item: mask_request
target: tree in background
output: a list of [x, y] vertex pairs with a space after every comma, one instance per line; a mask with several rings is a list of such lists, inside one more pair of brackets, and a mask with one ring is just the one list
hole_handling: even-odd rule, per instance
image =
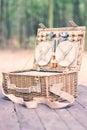
[[[83, 15], [84, 13], [83, 17], [84, 15], [84, 24], [86, 27], [87, 28], [87, 12], [86, 14], [87, 10], [87, 0], [84, 0], [84, 7], [83, 5], [84, 10]], [[87, 29], [86, 30], [86, 47], [85, 47], [87, 51]]]
[[7, 41], [6, 39], [7, 43], [7, 46], [9, 46], [9, 41], [11, 34], [11, 24], [10, 17], [9, 12], [10, 14], [9, 7], [9, 0], [8, 1], [6, 0], [5, 3], [5, 19], [6, 31], [6, 37]]
[[[20, 45], [20, 47], [23, 47], [30, 43], [31, 36], [33, 41], [33, 36], [35, 36], [37, 32], [38, 26], [38, 25], [40, 22], [44, 23], [47, 27], [59, 27], [66, 26], [68, 25], [67, 22], [69, 18], [74, 20], [78, 25], [86, 25], [87, 27], [87, 14], [84, 12], [87, 12], [86, 10], [87, 0], [82, 0], [84, 1], [78, 0], [15, 0], [17, 1], [11, 0], [0, 0], [0, 36], [0, 42], [6, 43], [6, 46], [8, 46], [9, 39], [11, 42], [11, 38], [13, 37], [17, 37], [19, 39], [18, 41]], [[4, 38], [6, 42], [3, 42], [3, 40], [1, 37], [5, 37]], [[12, 43], [12, 42], [9, 43], [13, 44]], [[3, 33], [3, 36], [1, 36], [2, 35]], [[4, 45], [3, 43], [2, 45]]]
[[59, 1], [55, 0], [54, 1], [54, 9], [53, 16], [54, 14], [53, 24], [54, 22], [54, 27], [60, 27], [61, 25], [61, 23], [60, 16], [61, 18], [60, 13], [60, 5]]
[[86, 14], [87, 10], [87, 0], [85, 0], [84, 3], [84, 23], [87, 28], [87, 12]]
[[[24, 1], [24, 8], [25, 20], [25, 32], [26, 38], [28, 38], [30, 34], [30, 31], [28, 31], [32, 29], [29, 28], [29, 23], [30, 25], [29, 21], [30, 15], [29, 13], [30, 7], [27, 2], [27, 1], [28, 0]], [[27, 6], [29, 6], [29, 9], [27, 9]], [[30, 0], [29, 2], [31, 2]]]
[[78, 0], [73, 0], [73, 18], [75, 22], [79, 25], [82, 25], [82, 20], [80, 10], [80, 1]]
[[3, 25], [2, 27], [3, 19], [3, 12], [4, 4], [4, 0], [1, 0], [0, 3], [0, 47], [2, 47], [3, 39]]
[[53, 11], [54, 7], [53, 4], [53, 0], [49, 0], [49, 15], [48, 13], [49, 17], [49, 27], [53, 27], [53, 18], [54, 20], [53, 15]]
[[22, 48], [23, 36], [23, 32], [22, 19], [22, 10], [23, 4], [23, 0], [18, 0], [18, 36], [19, 42]]

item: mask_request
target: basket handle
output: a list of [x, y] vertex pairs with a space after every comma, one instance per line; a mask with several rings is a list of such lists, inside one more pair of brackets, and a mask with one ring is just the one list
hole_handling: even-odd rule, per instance
[[57, 93], [56, 95], [57, 95], [64, 99], [65, 100], [69, 101], [68, 102], [64, 102], [54, 101], [50, 101], [50, 99], [43, 97], [39, 97], [41, 98], [36, 97], [31, 101], [28, 102], [24, 101], [25, 106], [28, 108], [36, 108], [39, 103], [45, 104], [51, 108], [55, 109], [56, 108], [64, 108], [70, 106], [74, 103], [75, 100], [73, 96], [67, 93], [68, 92], [59, 91], [58, 95]]
[[[72, 20], [68, 20], [68, 21], [72, 27], [78, 27], [78, 25]], [[47, 28], [43, 23], [39, 23], [39, 26], [43, 29]]]
[[47, 28], [43, 23], [39, 23], [39, 26], [43, 29]]
[[40, 97], [40, 98], [35, 97], [32, 101], [28, 101], [28, 102], [23, 100], [23, 98], [16, 97], [15, 95], [11, 94], [6, 94], [3, 89], [2, 87], [2, 90], [3, 94], [11, 100], [16, 103], [23, 104], [28, 108], [36, 108], [39, 103], [42, 103], [47, 105], [51, 108], [63, 108], [69, 106], [71, 106], [75, 100], [73, 96], [67, 93], [68, 92], [61, 91], [61, 86], [56, 87], [59, 89], [56, 89], [54, 88], [49, 91], [52, 92], [54, 94], [59, 96], [65, 100], [69, 101], [68, 102], [64, 102], [54, 101], [53, 102], [49, 100], [51, 99], [47, 98], [43, 97], [44, 98]]
[[[41, 103], [45, 104], [51, 108], [64, 108], [68, 106], [70, 106], [74, 103], [75, 99], [73, 96], [66, 92], [62, 91], [61, 90], [61, 89], [63, 85], [64, 84], [61, 83], [53, 85], [53, 87], [51, 87], [50, 92], [54, 94], [55, 95], [60, 96], [60, 98], [61, 98], [67, 101], [67, 102], [52, 101], [51, 102], [49, 98], [34, 98], [32, 103], [36, 105], [35, 107], [38, 105], [35, 104], [35, 100], [37, 104], [40, 103]], [[32, 108], [31, 104], [30, 106], [31, 103], [26, 103], [26, 105], [28, 108]]]
[[72, 20], [67, 21], [69, 22], [71, 26], [76, 27], [78, 27], [78, 25]]

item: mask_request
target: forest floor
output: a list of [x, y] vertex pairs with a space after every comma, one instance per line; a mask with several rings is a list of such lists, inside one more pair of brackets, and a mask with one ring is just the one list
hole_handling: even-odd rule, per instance
[[[28, 69], [33, 67], [34, 51], [35, 50], [0, 50], [0, 87], [2, 83], [2, 72], [8, 72], [17, 70], [21, 70]], [[79, 72], [78, 79], [78, 84], [87, 86], [87, 52], [84, 52], [83, 55], [81, 69]]]

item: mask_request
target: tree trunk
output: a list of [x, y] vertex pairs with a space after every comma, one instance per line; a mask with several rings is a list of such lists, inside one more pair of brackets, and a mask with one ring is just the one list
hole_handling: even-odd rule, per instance
[[22, 46], [23, 36], [23, 28], [21, 18], [21, 14], [22, 16], [21, 11], [22, 3], [23, 1], [22, 0], [18, 0], [18, 37], [20, 45]]
[[[33, 0], [29, 0], [29, 2], [26, 1], [24, 1], [24, 6], [25, 6], [24, 14], [25, 14], [25, 37], [26, 39], [25, 39], [25, 48], [27, 46], [27, 43], [29, 45], [29, 38], [31, 35], [34, 35], [34, 30], [35, 28], [34, 28], [34, 23], [35, 21], [34, 21], [34, 16], [33, 15], [34, 12], [33, 11], [35, 11], [33, 10], [33, 3], [34, 1]], [[29, 7], [29, 9], [27, 8], [27, 3]], [[32, 11], [33, 10], [33, 11]]]
[[87, 13], [86, 14], [87, 10], [87, 0], [85, 0], [84, 5], [84, 24], [86, 27], [86, 40], [85, 45], [86, 47], [85, 47], [87, 51]]
[[0, 47], [2, 47], [3, 41], [3, 24], [2, 26], [3, 18], [3, 10], [4, 4], [4, 0], [1, 0], [0, 5]]
[[84, 21], [86, 28], [87, 26], [87, 12], [86, 14], [87, 10], [87, 0], [85, 0], [84, 5]]
[[9, 46], [9, 41], [11, 34], [11, 25], [9, 13], [9, 1], [6, 1], [6, 13], [5, 11], [6, 17], [6, 22], [5, 20], [6, 28], [6, 33], [7, 31], [6, 35], [7, 45], [8, 48]]
[[65, 19], [66, 15], [66, 5], [63, 1], [62, 6], [62, 22], [61, 22], [63, 27], [67, 26], [66, 25], [66, 17]]
[[53, 0], [49, 0], [49, 27], [53, 27]]
[[30, 16], [28, 12], [27, 11], [26, 9], [25, 14], [25, 26], [26, 38], [29, 38], [31, 30], [31, 26], [29, 26], [29, 20]]
[[78, 0], [73, 0], [73, 19], [78, 25], [82, 25], [82, 21], [80, 13], [80, 7], [79, 9], [80, 1]]
[[60, 21], [60, 10], [59, 12], [60, 9], [58, 1], [54, 1], [54, 27], [60, 27], [61, 22]]

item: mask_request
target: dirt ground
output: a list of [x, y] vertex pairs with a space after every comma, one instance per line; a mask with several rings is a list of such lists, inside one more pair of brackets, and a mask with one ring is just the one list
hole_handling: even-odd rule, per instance
[[[34, 50], [0, 50], [0, 87], [2, 83], [2, 72], [8, 72], [16, 70], [20, 70], [32, 68], [33, 66], [33, 60], [34, 54]], [[87, 78], [86, 80], [87, 76], [87, 52], [84, 52], [83, 55], [82, 63], [80, 73], [79, 71], [78, 80], [78, 84], [84, 85], [87, 86]]]

